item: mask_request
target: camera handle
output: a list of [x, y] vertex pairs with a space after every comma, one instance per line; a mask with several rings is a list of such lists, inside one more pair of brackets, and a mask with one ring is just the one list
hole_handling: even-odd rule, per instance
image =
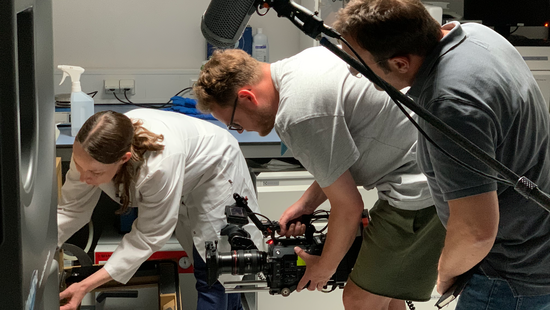
[[[264, 237], [272, 237], [270, 238], [275, 241], [279, 239], [275, 236], [275, 232], [280, 231], [280, 224], [276, 221], [270, 221], [266, 224], [262, 223], [248, 205], [246, 196], [245, 198], [236, 193], [234, 193], [233, 196], [237, 206], [242, 208], [246, 210], [247, 215], [252, 221], [255, 225], [262, 233]], [[306, 240], [311, 241], [316, 230], [312, 223], [311, 224], [312, 219], [327, 218], [329, 217], [326, 215], [302, 215], [300, 221], [306, 225], [306, 232], [305, 234]], [[289, 224], [295, 223], [299, 219], [295, 219], [287, 223], [287, 229]]]
[[259, 230], [263, 233], [264, 237], [266, 237], [270, 235], [271, 234], [270, 229], [271, 225], [262, 223], [248, 205], [246, 196], [245, 198], [236, 193], [235, 194], [234, 192], [233, 197], [236, 202], [236, 205], [246, 210], [247, 215], [252, 221]]
[[[310, 242], [313, 240], [313, 236], [316, 231], [316, 229], [312, 222], [313, 219], [327, 218], [328, 220], [328, 215], [321, 215], [305, 214], [301, 216], [301, 217], [293, 219], [286, 224], [287, 228], [288, 229], [290, 225], [299, 221], [303, 224], [306, 225], [305, 237], [308, 242]], [[280, 225], [278, 222], [274, 222], [277, 227], [276, 231], [280, 231]]]

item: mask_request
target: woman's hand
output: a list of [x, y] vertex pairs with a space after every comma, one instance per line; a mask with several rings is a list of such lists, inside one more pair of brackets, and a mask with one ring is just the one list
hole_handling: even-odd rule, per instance
[[81, 283], [82, 282], [78, 282], [71, 285], [66, 289], [60, 293], [60, 300], [66, 300], [67, 302], [65, 305], [61, 306], [60, 310], [77, 310], [84, 296], [88, 293], [86, 289]]
[[61, 306], [60, 310], [76, 310], [82, 301], [82, 300], [87, 293], [104, 284], [112, 280], [114, 280], [105, 269], [106, 268], [101, 268], [96, 272], [85, 279], [83, 281], [74, 283], [67, 288], [67, 289], [60, 293], [60, 300], [66, 300], [67, 302], [65, 305]]

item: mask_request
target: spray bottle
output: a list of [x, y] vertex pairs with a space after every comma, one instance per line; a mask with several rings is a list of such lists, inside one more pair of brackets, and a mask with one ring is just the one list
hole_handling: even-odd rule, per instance
[[65, 65], [58, 65], [58, 68], [63, 71], [63, 76], [60, 85], [62, 84], [67, 76], [70, 76], [72, 81], [72, 86], [70, 103], [71, 107], [71, 135], [75, 137], [86, 120], [94, 114], [94, 99], [82, 91], [80, 81], [81, 74], [85, 71], [82, 67]]

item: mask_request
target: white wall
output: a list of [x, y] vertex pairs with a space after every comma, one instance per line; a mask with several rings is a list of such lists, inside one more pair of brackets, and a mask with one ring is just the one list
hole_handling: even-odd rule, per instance
[[[96, 0], [92, 1], [76, 0], [53, 0], [54, 36], [54, 64], [73, 64], [88, 68], [106, 68], [175, 69], [198, 69], [205, 58], [205, 41], [200, 31], [200, 19], [210, 1], [172, 0], [145, 1], [141, 0]], [[249, 23], [255, 32], [257, 27], [262, 27], [269, 39], [271, 62], [291, 56], [299, 51], [299, 42], [301, 34], [298, 29], [287, 20], [279, 17], [271, 10], [265, 17], [253, 15]]]
[[[135, 95], [130, 98], [134, 101], [144, 103], [165, 102], [173, 95], [189, 85], [190, 78], [195, 77], [206, 55], [206, 42], [200, 30], [200, 20], [210, 1], [202, 0], [95, 0], [91, 1], [77, 0], [53, 0], [54, 62], [55, 69], [59, 64], [77, 65], [87, 69], [81, 79], [84, 92], [101, 91], [94, 99], [96, 103], [117, 103], [115, 96], [103, 94], [103, 79], [135, 79]], [[292, 56], [300, 51], [300, 41], [306, 36], [285, 18], [278, 18], [276, 12], [272, 10], [265, 16], [253, 15], [249, 22], [255, 35], [257, 27], [262, 27], [269, 40], [271, 62]], [[66, 81], [61, 87], [56, 84], [55, 93], [70, 93], [70, 83]], [[55, 81], [60, 81], [62, 72], [56, 68]]]

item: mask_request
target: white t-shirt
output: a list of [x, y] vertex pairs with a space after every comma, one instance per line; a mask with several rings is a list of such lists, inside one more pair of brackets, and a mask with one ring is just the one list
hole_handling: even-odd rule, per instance
[[[126, 283], [145, 260], [167, 242], [174, 232], [178, 240], [187, 252], [191, 254], [193, 245], [205, 259], [205, 241], [220, 241], [220, 229], [226, 225], [225, 206], [234, 203], [233, 192], [248, 197], [249, 206], [255, 212], [259, 212], [256, 196], [247, 165], [235, 138], [226, 130], [207, 122], [178, 113], [146, 109], [137, 109], [124, 114], [130, 118], [142, 120], [145, 128], [157, 134], [163, 134], [165, 149], [161, 152], [146, 152], [147, 159], [131, 191], [133, 206], [138, 208], [138, 216], [134, 223], [130, 232], [125, 235], [113, 254], [104, 266], [112, 278], [121, 283]], [[58, 206], [58, 245], [62, 244], [75, 232], [89, 221], [102, 191], [118, 202], [113, 182], [95, 187], [79, 181], [80, 176], [71, 159], [71, 165], [62, 189], [62, 197]], [[258, 248], [263, 244], [261, 234], [257, 229], [247, 229]], [[221, 252], [230, 251], [228, 242], [219, 242], [218, 247]]]
[[314, 47], [306, 50], [292, 57], [271, 64], [271, 76], [280, 97], [279, 107], [275, 123], [275, 129], [283, 142], [308, 171], [312, 174], [321, 187], [327, 187], [346, 171], [350, 171], [357, 185], [368, 189], [377, 188], [380, 199], [387, 200], [392, 206], [407, 210], [417, 210], [433, 205], [425, 177], [416, 165], [416, 150], [417, 130], [385, 92], [378, 91], [368, 79], [351, 75], [345, 62], [323, 47]]

